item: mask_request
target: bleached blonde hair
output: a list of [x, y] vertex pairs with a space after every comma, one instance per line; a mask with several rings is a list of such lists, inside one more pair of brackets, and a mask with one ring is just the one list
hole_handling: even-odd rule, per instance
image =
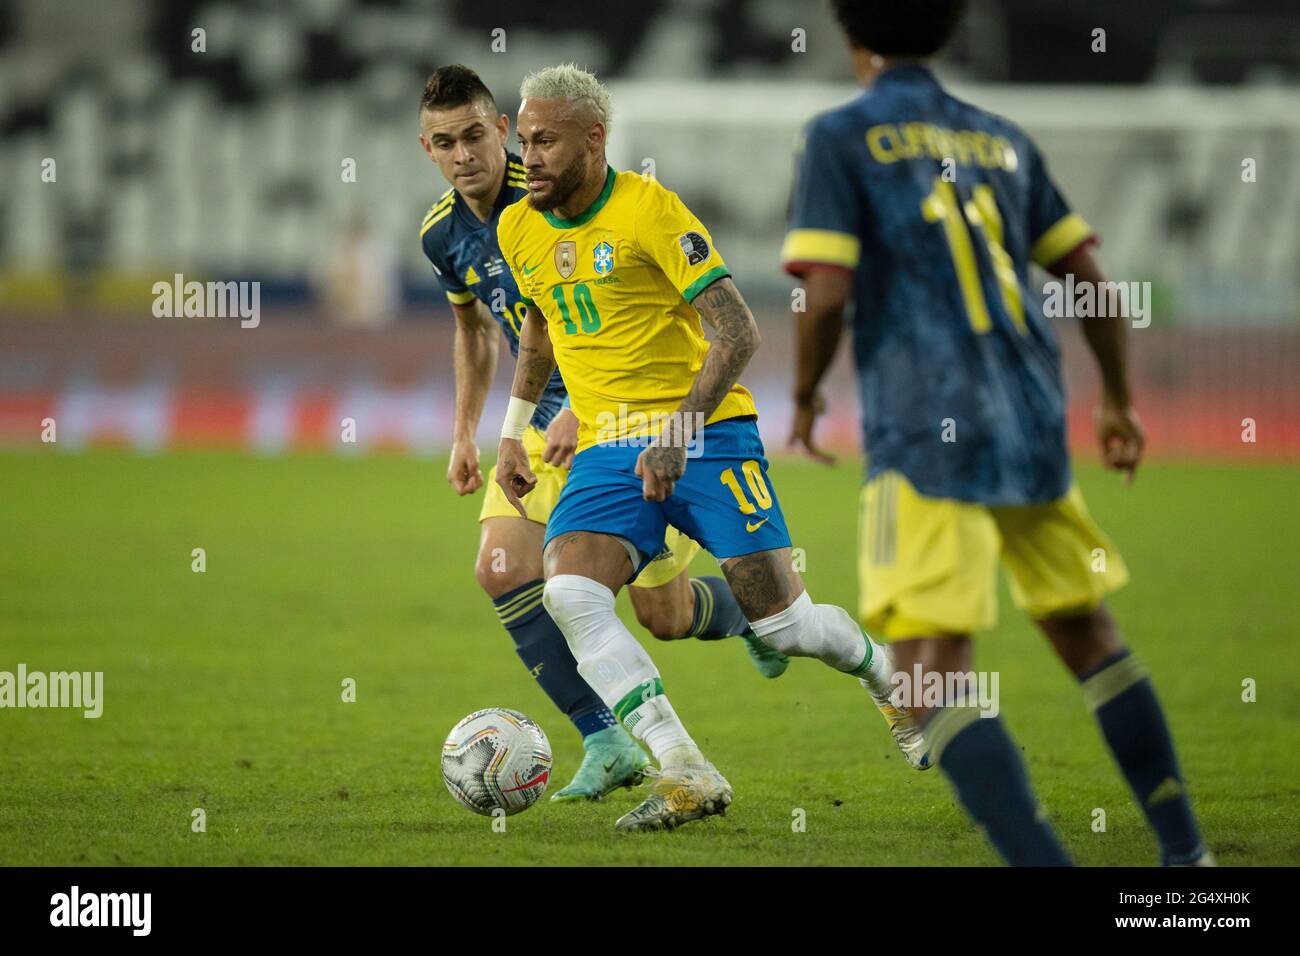
[[550, 67], [528, 74], [521, 84], [520, 93], [521, 99], [538, 99], [566, 101], [579, 108], [589, 109], [596, 120], [602, 123], [608, 132], [612, 118], [612, 99], [608, 90], [595, 75], [570, 63]]

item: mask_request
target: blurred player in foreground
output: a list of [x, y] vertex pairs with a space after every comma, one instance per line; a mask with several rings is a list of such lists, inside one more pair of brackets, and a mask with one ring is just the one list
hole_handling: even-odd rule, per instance
[[[846, 303], [852, 298], [854, 343], [869, 468], [860, 503], [861, 620], [870, 630], [892, 640], [902, 698], [923, 724], [932, 760], [946, 773], [963, 805], [1010, 864], [1069, 864], [1069, 858], [1037, 804], [1015, 745], [997, 718], [982, 719], [973, 701], [952, 693], [939, 707], [923, 706], [914, 674], [964, 675], [972, 670], [972, 633], [996, 623], [996, 564], [1006, 565], [1015, 602], [1032, 617], [1072, 673], [1154, 832], [1165, 864], [1208, 864], [1161, 707], [1143, 668], [1125, 647], [1102, 598], [1128, 580], [1122, 558], [1090, 517], [1069, 469], [1057, 341], [1027, 285], [1030, 260], [1060, 277], [1073, 273], [1079, 287], [1105, 280], [1089, 249], [1094, 234], [1057, 191], [1034, 144], [1014, 124], [949, 96], [921, 61], [942, 48], [961, 16], [962, 0], [836, 2], [834, 6], [850, 43], [859, 81], [871, 88], [851, 103], [817, 117], [807, 128], [782, 263], [805, 281], [807, 310], [799, 317], [793, 442], [824, 459], [812, 441], [813, 422], [824, 406], [817, 389], [839, 343]], [[1133, 476], [1143, 451], [1144, 436], [1129, 400], [1124, 317], [1083, 319], [1083, 331], [1100, 370], [1103, 388], [1096, 424], [1105, 464]]]
[[[865, 679], [906, 755], [923, 764], [914, 724], [888, 702], [888, 657], [840, 607], [813, 604], [793, 566], [784, 516], [769, 483], [753, 399], [737, 381], [758, 344], [758, 330], [707, 230], [672, 192], [634, 172], [615, 173], [604, 158], [611, 97], [595, 77], [570, 65], [542, 70], [524, 79], [518, 125], [529, 202], [508, 206], [498, 223], [498, 242], [526, 303], [514, 382], [495, 474], [503, 494], [520, 510], [542, 488], [523, 438], [558, 364], [579, 421], [578, 448], [568, 479], [546, 527], [544, 601], [577, 657], [579, 671], [628, 729], [648, 746], [663, 768], [649, 798], [616, 822], [619, 830], [664, 829], [726, 809], [732, 788], [698, 748], [676, 715], [651, 658], [615, 615], [615, 597], [660, 551], [670, 522], [717, 557], [753, 631], [781, 654], [814, 657], [836, 669]], [[701, 318], [716, 331], [712, 345], [703, 336]]]
[[[495, 227], [502, 210], [525, 195], [523, 165], [504, 147], [510, 123], [477, 75], [464, 66], [442, 66], [428, 80], [420, 103], [421, 144], [452, 186], [430, 207], [421, 226], [421, 242], [455, 313], [456, 414], [448, 480], [460, 495], [472, 494], [484, 485], [474, 436], [495, 371], [498, 345], [497, 326], [515, 353], [524, 306], [496, 245]], [[552, 800], [594, 799], [615, 788], [639, 782], [649, 759], [579, 674], [565, 639], [542, 605], [542, 532], [563, 486], [576, 443], [577, 423], [559, 373], [548, 380], [523, 437], [539, 485], [521, 518], [494, 482], [487, 489], [480, 514], [481, 534], [475, 574], [515, 643], [518, 655], [555, 705], [570, 718], [583, 738], [584, 760], [572, 782], [552, 796]], [[725, 582], [719, 577], [690, 578], [687, 569], [700, 547], [674, 530], [630, 596], [640, 622], [661, 640], [693, 637], [710, 640], [738, 634], [744, 638], [756, 667], [767, 678], [781, 675], [789, 661], [756, 639]]]

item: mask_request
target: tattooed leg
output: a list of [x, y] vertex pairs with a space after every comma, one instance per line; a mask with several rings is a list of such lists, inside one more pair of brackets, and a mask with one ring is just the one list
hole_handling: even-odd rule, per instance
[[793, 569], [791, 548], [783, 548], [749, 554], [725, 560], [721, 564], [728, 583], [748, 621], [761, 620], [787, 608], [805, 590], [801, 578]]
[[[755, 633], [774, 649], [788, 655], [815, 658], [838, 670], [862, 677], [884, 668], [888, 656], [865, 635], [849, 613], [834, 605], [813, 604], [791, 562], [791, 548], [781, 548], [727, 559], [722, 565], [729, 584]], [[889, 674], [880, 674], [886, 684]]]
[[598, 582], [616, 594], [631, 576], [633, 569], [629, 552], [620, 539], [611, 535], [593, 532], [577, 531], [558, 535], [547, 544], [544, 556], [544, 569], [547, 578], [562, 574], [583, 576]]

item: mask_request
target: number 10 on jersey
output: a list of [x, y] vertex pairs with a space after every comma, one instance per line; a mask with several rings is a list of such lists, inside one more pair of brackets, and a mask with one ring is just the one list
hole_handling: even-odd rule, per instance
[[[583, 333], [593, 333], [600, 329], [601, 322], [600, 315], [594, 303], [589, 287], [584, 283], [578, 283], [573, 286], [573, 297]], [[578, 334], [578, 324], [573, 321], [570, 307], [566, 298], [565, 286], [554, 286], [551, 290], [553, 299], [559, 309], [566, 335]]]

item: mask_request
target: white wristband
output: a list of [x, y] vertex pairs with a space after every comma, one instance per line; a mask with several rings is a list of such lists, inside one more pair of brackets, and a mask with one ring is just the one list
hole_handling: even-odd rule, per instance
[[526, 432], [538, 404], [513, 396], [510, 399], [500, 437], [520, 440]]

